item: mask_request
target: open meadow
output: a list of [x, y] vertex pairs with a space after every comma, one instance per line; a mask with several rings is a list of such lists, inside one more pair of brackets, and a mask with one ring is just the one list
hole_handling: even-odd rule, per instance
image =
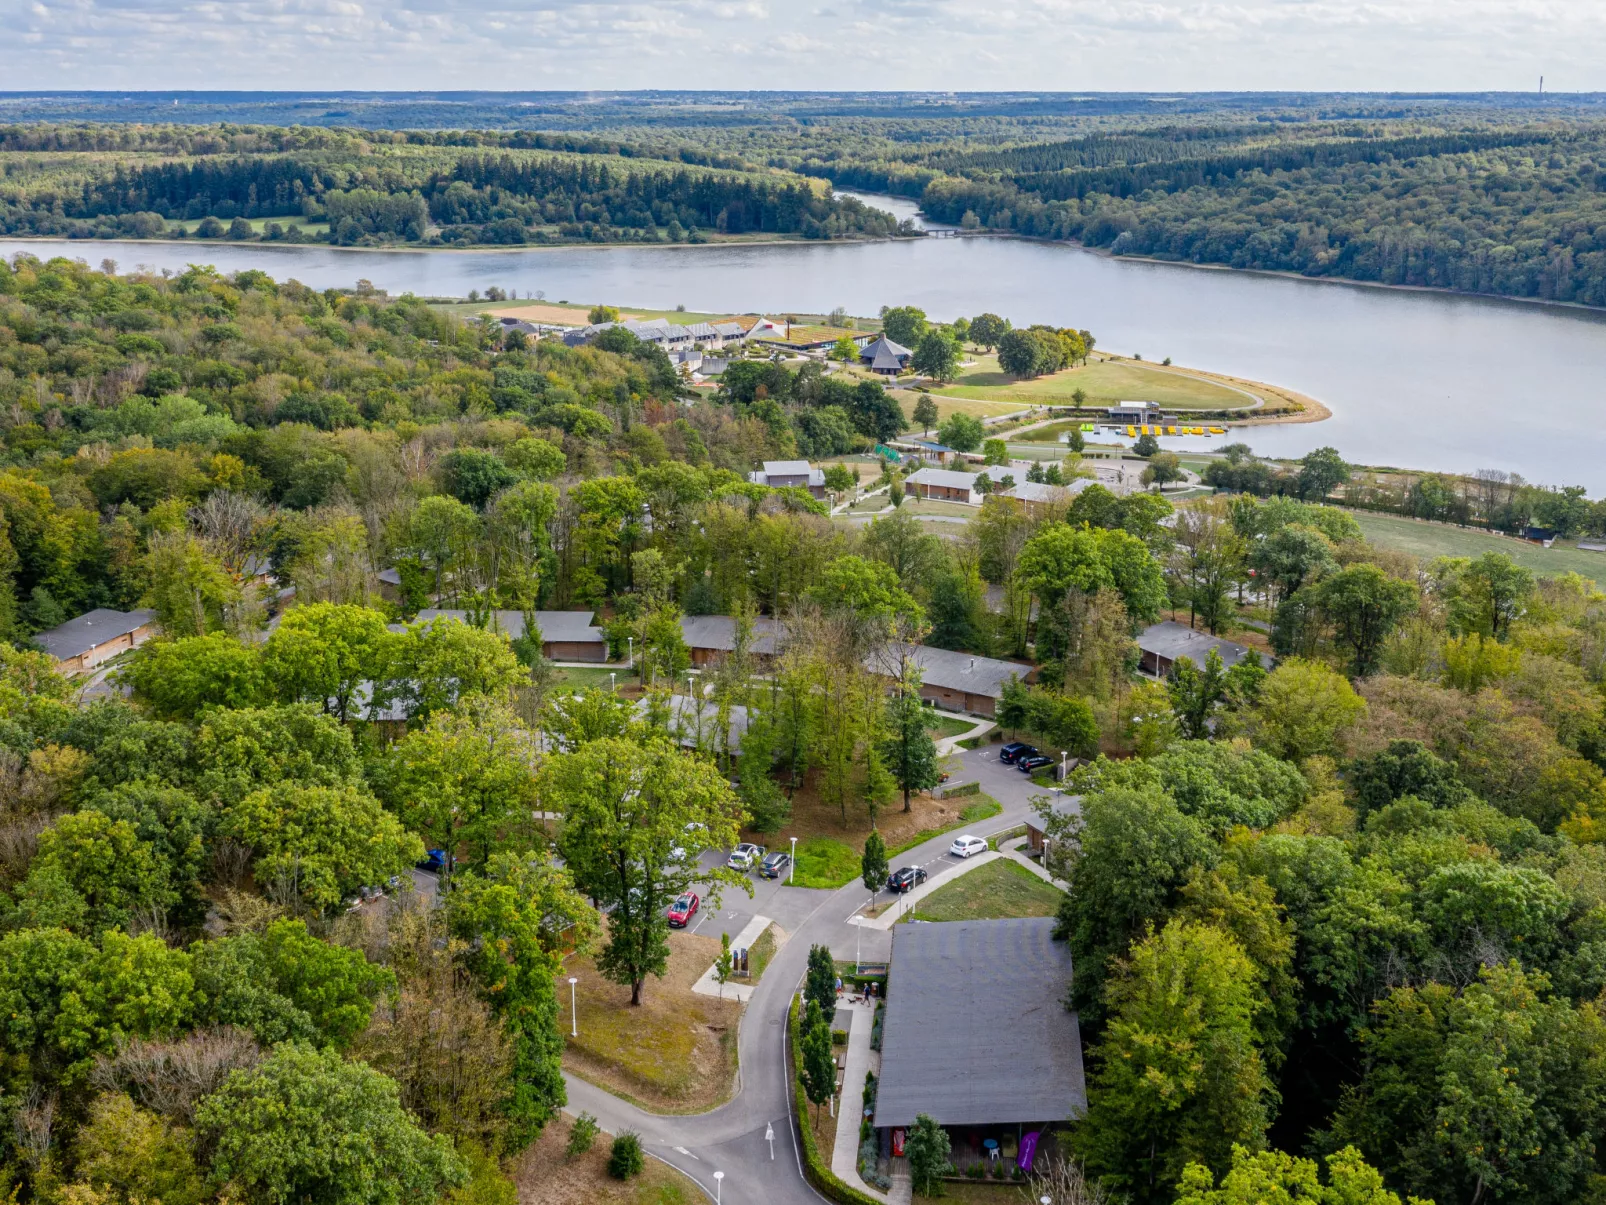
[[1037, 379], [1018, 380], [1001, 371], [994, 355], [977, 356], [976, 365], [962, 373], [956, 381], [941, 388], [947, 397], [1028, 405], [1072, 405], [1075, 392], [1082, 389], [1088, 406], [1107, 407], [1122, 401], [1156, 401], [1169, 410], [1214, 410], [1251, 408], [1259, 399], [1254, 395], [1182, 369], [1126, 360], [1099, 360]]

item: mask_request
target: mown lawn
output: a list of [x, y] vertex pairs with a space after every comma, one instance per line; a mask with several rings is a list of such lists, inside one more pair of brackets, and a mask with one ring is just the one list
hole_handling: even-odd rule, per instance
[[966, 920], [1053, 916], [1065, 894], [1009, 858], [1000, 858], [963, 874], [923, 899], [911, 915], [915, 919], [938, 922]]
[[[928, 432], [916, 425], [905, 428], [905, 435], [935, 438], [937, 425], [955, 412], [981, 418], [1020, 412], [1028, 409], [1031, 403], [1007, 397], [999, 397], [978, 393], [973, 396], [967, 391], [956, 392], [952, 385], [933, 386], [933, 399], [936, 403], [939, 415], [938, 422]], [[911, 390], [895, 390], [894, 395], [911, 424], [914, 407], [921, 395]]]
[[926, 726], [935, 740], [941, 740], [970, 730], [975, 725], [972, 721], [931, 711], [926, 714]]
[[612, 671], [603, 668], [562, 666], [553, 668], [553, 689], [565, 693], [579, 693], [594, 687], [608, 687], [610, 680], [610, 672], [618, 674], [621, 680], [628, 678], [628, 671]]
[[825, 837], [814, 837], [801, 840], [797, 847], [795, 874], [791, 881], [793, 885], [801, 887], [835, 889], [844, 885], [859, 875], [861, 867], [861, 853], [840, 841]]
[[1399, 549], [1428, 561], [1439, 556], [1476, 557], [1490, 551], [1504, 553], [1516, 563], [1542, 576], [1553, 576], [1574, 571], [1606, 587], [1606, 553], [1580, 552], [1572, 542], [1558, 542], [1550, 549], [1510, 538], [1444, 524], [1417, 521], [1409, 518], [1362, 511], [1349, 511], [1361, 528], [1367, 540], [1382, 547]]
[[1086, 405], [1105, 408], [1121, 401], [1154, 401], [1169, 409], [1236, 409], [1253, 405], [1253, 399], [1241, 392], [1182, 370], [1132, 361], [1100, 361], [1033, 380], [1017, 380], [998, 370], [996, 357], [983, 357], [973, 369], [966, 371], [955, 383], [942, 387], [945, 394], [960, 398], [1044, 405], [1070, 405], [1078, 387], [1086, 393]]

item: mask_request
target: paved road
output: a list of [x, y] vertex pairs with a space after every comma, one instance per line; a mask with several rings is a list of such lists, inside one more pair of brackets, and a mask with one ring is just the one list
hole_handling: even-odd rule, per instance
[[[853, 883], [835, 892], [802, 889], [755, 878], [755, 899], [727, 889], [723, 909], [709, 911], [695, 931], [706, 936], [738, 932], [754, 913], [772, 917], [790, 937], [769, 965], [745, 1011], [738, 1036], [739, 1082], [736, 1097], [713, 1112], [686, 1116], [653, 1115], [573, 1076], [566, 1075], [570, 1112], [588, 1111], [611, 1133], [636, 1130], [650, 1154], [677, 1167], [715, 1197], [714, 1170], [726, 1173], [719, 1198], [737, 1205], [813, 1205], [823, 1199], [805, 1182], [792, 1120], [790, 1083], [784, 1063], [784, 1030], [790, 1002], [803, 977], [811, 945], [827, 943], [838, 957], [851, 957], [862, 934], [866, 960], [883, 961], [890, 950], [891, 934], [848, 923], [867, 899], [862, 886]], [[1041, 791], [1025, 776], [997, 762], [995, 750], [986, 749], [962, 754], [958, 783], [973, 778], [1004, 807], [1002, 814], [976, 825], [979, 835], [1019, 825], [1032, 814], [1029, 801]], [[953, 834], [933, 839], [892, 860], [893, 867], [924, 865], [933, 881], [951, 873], [962, 864], [945, 854]]]

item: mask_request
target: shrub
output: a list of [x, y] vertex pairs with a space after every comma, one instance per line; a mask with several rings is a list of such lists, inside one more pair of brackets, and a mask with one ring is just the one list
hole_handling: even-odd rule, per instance
[[644, 1167], [645, 1159], [639, 1136], [632, 1132], [627, 1131], [614, 1138], [607, 1167], [609, 1175], [621, 1181], [628, 1180], [640, 1174]]
[[967, 1168], [965, 1173], [970, 1179], [977, 1180], [981, 1179], [985, 1174], [985, 1167], [979, 1163], [973, 1163]]
[[582, 1112], [573, 1120], [566, 1147], [566, 1156], [572, 1159], [589, 1151], [599, 1131], [599, 1126], [595, 1117], [586, 1112]]

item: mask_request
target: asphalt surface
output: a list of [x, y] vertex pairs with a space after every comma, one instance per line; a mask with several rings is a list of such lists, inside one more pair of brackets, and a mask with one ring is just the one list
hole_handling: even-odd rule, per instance
[[[785, 1064], [785, 1027], [790, 1002], [804, 976], [810, 946], [827, 943], [837, 958], [851, 958], [861, 937], [865, 961], [885, 961], [891, 948], [891, 932], [863, 929], [849, 921], [869, 899], [861, 884], [854, 883], [835, 891], [809, 890], [759, 878], [754, 874], [755, 898], [727, 887], [719, 910], [705, 903], [701, 920], [690, 928], [699, 935], [717, 937], [721, 931], [737, 934], [754, 914], [771, 917], [788, 935], [747, 1004], [738, 1036], [739, 1082], [734, 1098], [711, 1112], [694, 1115], [655, 1115], [571, 1075], [566, 1075], [570, 1113], [589, 1112], [612, 1134], [631, 1129], [640, 1135], [647, 1154], [669, 1163], [698, 1183], [711, 1198], [733, 1205], [812, 1205], [824, 1199], [806, 1183], [792, 1116], [793, 1097]], [[982, 836], [1018, 825], [1031, 816], [1030, 798], [1043, 793], [1028, 777], [996, 760], [996, 746], [959, 755], [964, 768], [950, 785], [974, 779], [1003, 806], [1003, 812], [969, 829], [942, 835], [893, 859], [891, 867], [924, 866], [935, 883], [963, 864], [946, 852], [954, 837], [967, 830]], [[715, 1171], [725, 1173], [716, 1191]]]

